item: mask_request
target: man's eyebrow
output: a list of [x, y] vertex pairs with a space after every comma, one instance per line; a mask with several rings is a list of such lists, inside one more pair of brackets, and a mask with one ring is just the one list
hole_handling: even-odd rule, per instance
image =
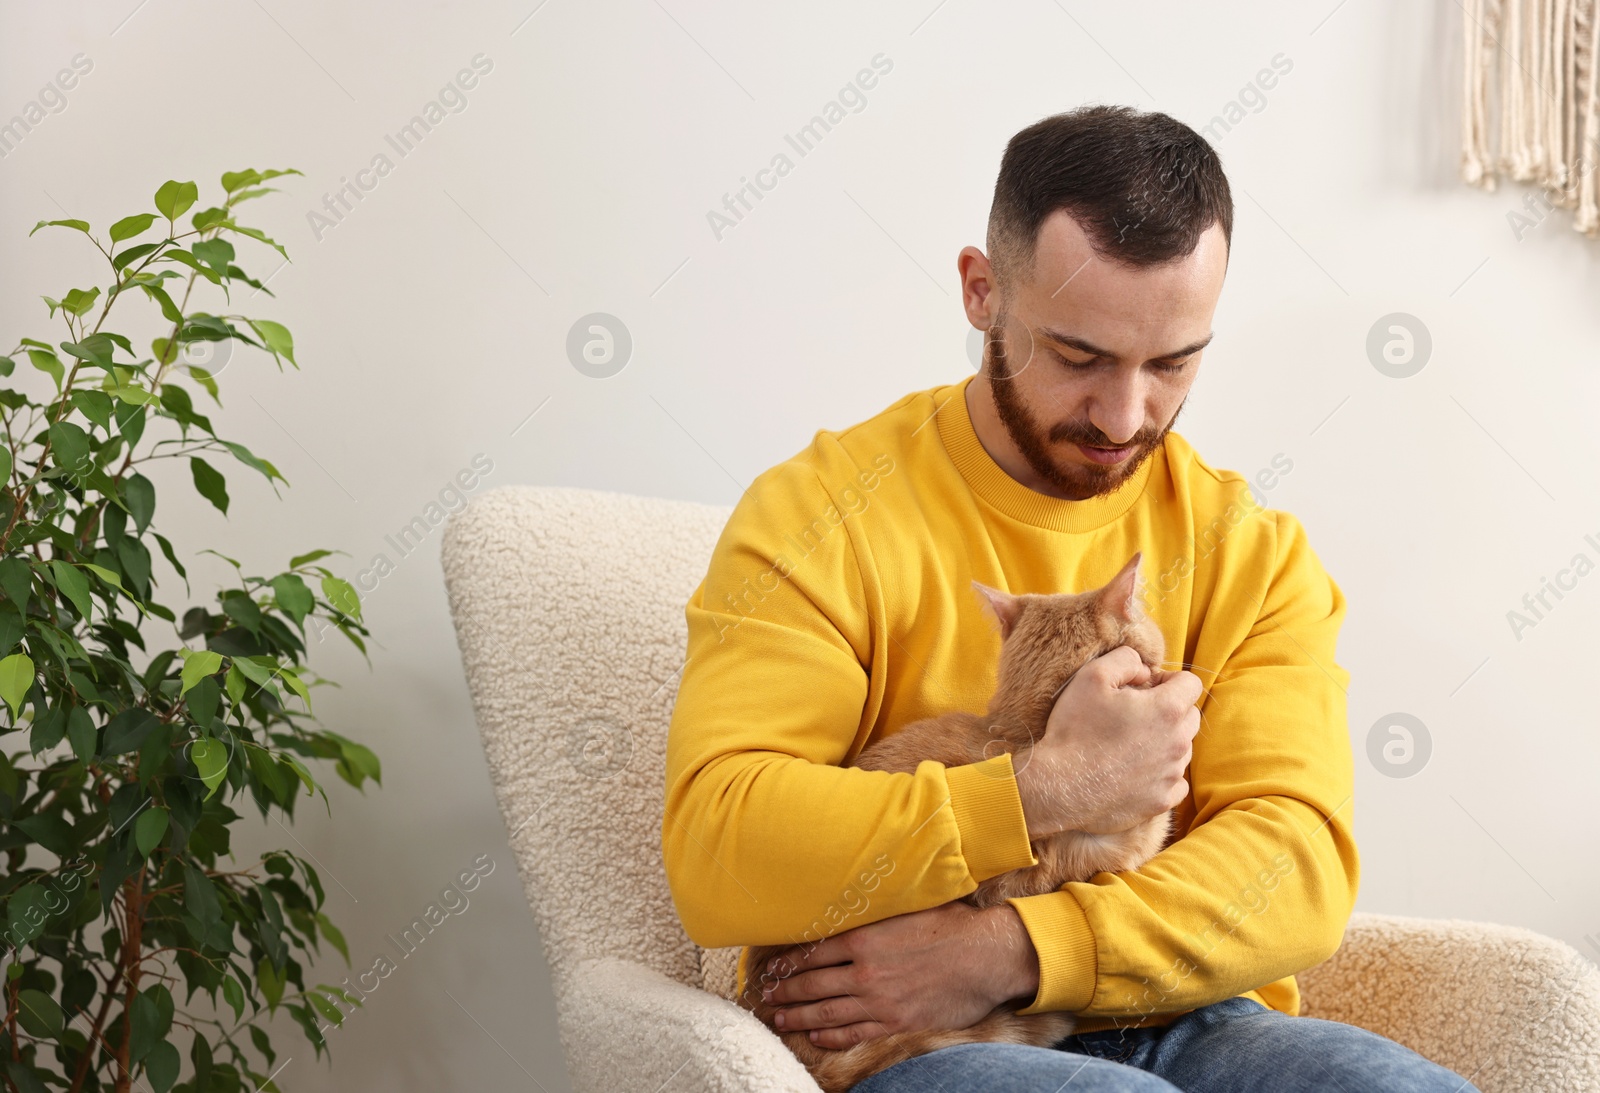
[[[1115, 360], [1117, 355], [1082, 338], [1046, 328], [1041, 327], [1035, 332], [1045, 339], [1062, 344], [1092, 355]], [[1203, 339], [1169, 353], [1152, 358], [1153, 361], [1170, 360], [1188, 356], [1206, 347], [1215, 335], [1213, 331]]]

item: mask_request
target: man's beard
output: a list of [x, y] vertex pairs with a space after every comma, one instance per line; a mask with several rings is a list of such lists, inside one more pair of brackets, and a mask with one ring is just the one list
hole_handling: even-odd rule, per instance
[[1009, 370], [1003, 332], [1006, 316], [1002, 310], [989, 331], [984, 356], [989, 368], [989, 380], [998, 416], [1012, 440], [1034, 472], [1067, 498], [1080, 499], [1107, 494], [1125, 483], [1163, 442], [1182, 410], [1182, 403], [1166, 425], [1158, 429], [1141, 429], [1129, 442], [1136, 450], [1119, 464], [1111, 466], [1058, 463], [1051, 451], [1065, 442], [1105, 448], [1119, 447], [1088, 421], [1080, 419], [1058, 423], [1046, 430], [1034, 418], [1018, 394], [1014, 376]]

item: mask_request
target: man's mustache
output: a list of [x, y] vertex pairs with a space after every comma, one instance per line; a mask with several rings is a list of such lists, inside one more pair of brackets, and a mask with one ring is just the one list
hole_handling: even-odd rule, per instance
[[1113, 443], [1100, 431], [1091, 427], [1084, 427], [1070, 421], [1052, 426], [1047, 435], [1051, 442], [1070, 442], [1087, 446], [1103, 448], [1145, 447], [1153, 443], [1159, 434], [1158, 430], [1142, 430], [1124, 444]]

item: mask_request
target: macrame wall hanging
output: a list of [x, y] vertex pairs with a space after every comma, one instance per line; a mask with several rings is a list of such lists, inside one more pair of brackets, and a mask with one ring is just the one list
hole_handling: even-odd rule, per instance
[[1600, 165], [1600, 119], [1597, 115], [1596, 55], [1600, 55], [1600, 19], [1596, 18], [1597, 0], [1459, 0], [1464, 13], [1464, 75], [1462, 179], [1493, 192], [1499, 175], [1540, 186], [1543, 210], [1525, 201], [1534, 217], [1541, 220], [1551, 207], [1574, 210], [1573, 229], [1594, 237], [1600, 230], [1600, 205], [1597, 201], [1597, 169]]

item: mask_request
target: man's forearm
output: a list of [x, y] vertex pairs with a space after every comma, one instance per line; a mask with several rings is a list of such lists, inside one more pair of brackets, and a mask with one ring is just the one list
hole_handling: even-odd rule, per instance
[[999, 980], [997, 1003], [1015, 1000], [1030, 1006], [1035, 998], [1039, 984], [1040, 965], [1037, 950], [1020, 916], [1010, 903], [1002, 903], [985, 911], [994, 939], [994, 954]]

